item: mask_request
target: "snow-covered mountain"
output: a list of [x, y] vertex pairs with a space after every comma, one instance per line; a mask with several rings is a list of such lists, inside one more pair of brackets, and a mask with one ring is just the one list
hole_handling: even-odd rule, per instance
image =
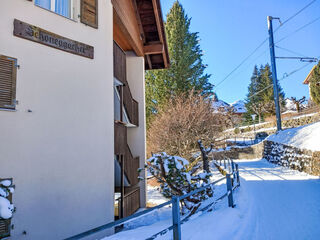
[[243, 100], [239, 100], [235, 102], [230, 104], [234, 109], [236, 113], [246, 113], [247, 111], [246, 107], [245, 106], [245, 102]]
[[217, 100], [212, 103], [212, 106], [215, 111], [227, 111], [232, 107], [234, 108], [234, 112], [240, 114], [246, 113], [247, 111], [245, 107], [245, 102], [243, 100], [239, 100], [233, 103], [229, 104], [226, 102], [222, 100]]

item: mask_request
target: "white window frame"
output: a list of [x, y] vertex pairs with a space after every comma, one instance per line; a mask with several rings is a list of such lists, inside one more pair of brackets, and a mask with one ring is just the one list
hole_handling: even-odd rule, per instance
[[60, 14], [56, 12], [55, 11], [55, 6], [56, 0], [50, 0], [50, 9], [48, 9], [36, 4], [35, 0], [34, 2], [35, 6], [36, 6], [49, 11], [54, 13], [60, 16], [64, 17], [68, 19], [74, 20], [76, 19], [74, 14], [75, 12], [75, 0], [69, 0], [70, 8], [70, 16], [65, 16]]

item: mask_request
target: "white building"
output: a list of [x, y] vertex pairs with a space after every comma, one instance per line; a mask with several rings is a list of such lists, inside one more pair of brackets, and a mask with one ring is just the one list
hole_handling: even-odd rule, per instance
[[[63, 239], [115, 220], [115, 191], [121, 193], [120, 216], [127, 216], [146, 204], [145, 181], [138, 182], [138, 168], [144, 166], [145, 156], [145, 122], [144, 69], [167, 68], [169, 60], [159, 0], [1, 0], [0, 15], [0, 179], [11, 178], [16, 187], [12, 200], [16, 208], [11, 221], [0, 220], [0, 237], [11, 235], [10, 239], [45, 240]], [[144, 176], [143, 170], [139, 175]], [[10, 230], [6, 229], [10, 223]]]

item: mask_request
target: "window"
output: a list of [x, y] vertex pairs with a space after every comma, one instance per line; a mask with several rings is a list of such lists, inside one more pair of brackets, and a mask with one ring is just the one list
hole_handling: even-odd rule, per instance
[[36, 5], [49, 10], [63, 16], [68, 18], [72, 18], [72, 10], [73, 12], [72, 0], [35, 0], [35, 3]]
[[0, 108], [9, 109], [15, 109], [16, 97], [16, 77], [17, 59], [1, 55], [0, 56]]

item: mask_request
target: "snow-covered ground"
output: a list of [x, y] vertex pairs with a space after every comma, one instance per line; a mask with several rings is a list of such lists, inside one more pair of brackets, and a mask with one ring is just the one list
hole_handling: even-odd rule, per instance
[[289, 145], [295, 146], [295, 147], [307, 149], [315, 151], [320, 151], [320, 122], [315, 123], [295, 128], [287, 129], [279, 132], [268, 137], [268, 140]]
[[[320, 182], [319, 178], [310, 175], [271, 164], [265, 160], [242, 160], [238, 161], [240, 166], [241, 186], [234, 193], [236, 208], [227, 208], [227, 199], [224, 199], [215, 205], [214, 210], [210, 212], [201, 212], [192, 217], [192, 219], [182, 225], [182, 239], [187, 240], [218, 240], [222, 239], [235, 240], [289, 240], [293, 239], [302, 240], [306, 239], [308, 240], [319, 239], [320, 233], [319, 223], [320, 221]], [[116, 239], [118, 240], [145, 239], [166, 228], [171, 224], [171, 208], [166, 208], [152, 212], [148, 217], [142, 217], [134, 222], [131, 222], [131, 229], [103, 239], [105, 240]], [[172, 233], [171, 231], [155, 239], [172, 239]], [[216, 190], [223, 192], [225, 185], [223, 184]]]

